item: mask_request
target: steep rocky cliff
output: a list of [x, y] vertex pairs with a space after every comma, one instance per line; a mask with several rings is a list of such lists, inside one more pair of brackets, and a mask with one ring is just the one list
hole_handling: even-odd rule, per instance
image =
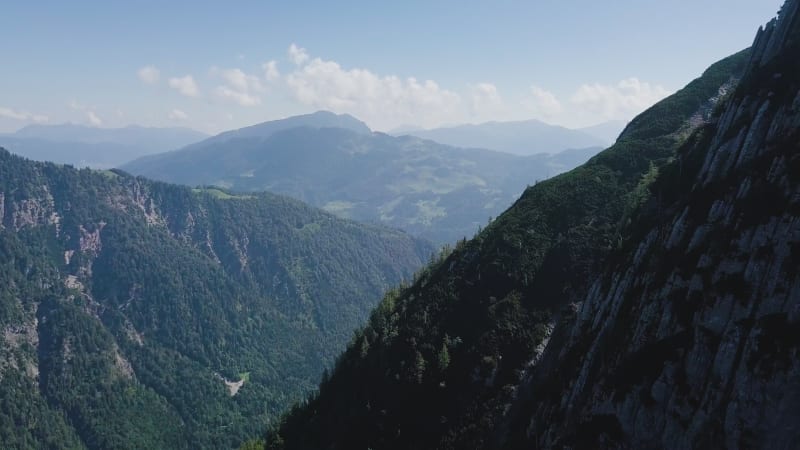
[[758, 33], [746, 74], [735, 93], [725, 101], [712, 122], [700, 129], [651, 187], [654, 196], [640, 220], [628, 250], [616, 256], [614, 267], [598, 278], [578, 310], [574, 324], [565, 324], [564, 336], [551, 339], [527, 402], [533, 412], [524, 433], [537, 447], [726, 448], [795, 448], [800, 435], [800, 277], [800, 30], [797, 1], [786, 3], [779, 18]]

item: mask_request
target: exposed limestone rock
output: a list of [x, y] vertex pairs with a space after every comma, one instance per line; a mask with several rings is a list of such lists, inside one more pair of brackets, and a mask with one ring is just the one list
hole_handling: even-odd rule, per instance
[[61, 232], [61, 218], [59, 214], [57, 212], [53, 211], [50, 216], [48, 220], [48, 223], [54, 225], [55, 227], [56, 236], [60, 236]]
[[528, 368], [535, 367], [540, 360], [549, 342], [555, 328], [556, 324], [555, 320], [551, 320], [547, 325], [545, 330], [545, 334], [543, 340], [537, 346], [534, 351], [534, 356], [532, 360], [528, 363]]
[[193, 235], [195, 228], [196, 222], [194, 217], [191, 211], [186, 212], [185, 227], [185, 233], [187, 237], [191, 237]]
[[27, 199], [13, 204], [13, 209], [12, 218], [13, 228], [17, 231], [25, 227], [30, 227], [48, 224], [52, 214], [51, 205], [48, 204], [47, 199], [43, 201], [36, 199]]
[[28, 344], [34, 349], [38, 348], [39, 338], [37, 328], [38, 324], [38, 320], [34, 315], [29, 322], [23, 325], [9, 326], [3, 330], [4, 351], [20, 348], [23, 344]]
[[135, 343], [139, 346], [144, 346], [144, 337], [141, 333], [137, 332], [135, 328], [128, 321], [125, 328], [126, 335], [129, 340]]
[[79, 241], [79, 248], [82, 253], [92, 257], [97, 257], [102, 249], [101, 232], [107, 223], [101, 221], [97, 226], [94, 231], [90, 232], [85, 229], [83, 225], [79, 225], [79, 230], [81, 235]]
[[85, 313], [95, 318], [99, 319], [104, 309], [104, 307], [93, 298], [90, 291], [86, 288], [85, 284], [81, 281], [81, 277], [90, 277], [91, 275], [86, 273], [86, 268], [79, 268], [80, 276], [72, 275], [66, 275], [63, 282], [66, 288], [77, 292], [71, 294], [66, 298], [72, 302], [76, 298], [81, 298], [83, 306], [82, 308]]
[[205, 234], [206, 236], [205, 242], [205, 246], [206, 250], [211, 257], [217, 264], [222, 264], [218, 256], [214, 250], [214, 244], [210, 233], [210, 229], [207, 229]]
[[67, 275], [64, 281], [65, 288], [71, 289], [78, 290], [82, 292], [84, 291], [84, 285], [79, 281], [77, 276], [73, 275]]
[[227, 379], [220, 374], [215, 372], [215, 376], [219, 379], [222, 380], [228, 390], [229, 394], [231, 397], [235, 396], [245, 383], [245, 379], [244, 378], [238, 381], [231, 381]]
[[118, 348], [115, 348], [114, 353], [114, 366], [122, 377], [129, 379], [133, 379], [134, 375], [134, 371], [132, 366], [129, 361], [122, 356]]
[[231, 240], [231, 244], [236, 255], [240, 266], [240, 270], [243, 271], [246, 269], [248, 261], [248, 250], [249, 240], [246, 235], [242, 236], [241, 240], [233, 239]]
[[132, 187], [131, 198], [133, 202], [143, 213], [146, 220], [149, 225], [157, 225], [166, 226], [166, 220], [161, 215], [153, 199], [146, 190], [140, 183], [136, 182]]

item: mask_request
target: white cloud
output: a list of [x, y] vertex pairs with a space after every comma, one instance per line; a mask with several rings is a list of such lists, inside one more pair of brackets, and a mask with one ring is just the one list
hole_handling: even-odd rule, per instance
[[38, 123], [45, 123], [49, 121], [48, 117], [44, 115], [31, 113], [30, 112], [14, 110], [15, 109], [4, 107], [0, 107], [0, 117], [23, 121], [30, 121]]
[[304, 50], [299, 49], [293, 44], [289, 49], [290, 54], [300, 52], [306, 57], [293, 59], [300, 66], [285, 77], [288, 89], [297, 100], [304, 104], [341, 113], [349, 113], [365, 120], [378, 129], [388, 129], [399, 125], [412, 123], [427, 126], [434, 126], [460, 119], [466, 115], [462, 107], [461, 97], [455, 93], [442, 88], [432, 80], [420, 81], [412, 77], [404, 79], [393, 75], [380, 76], [365, 69], [344, 69], [336, 62], [323, 60], [319, 58], [309, 59]]
[[217, 97], [234, 102], [242, 106], [255, 106], [260, 104], [261, 100], [259, 96], [239, 91], [232, 89], [228, 86], [218, 86], [214, 91]]
[[197, 85], [195, 81], [191, 75], [187, 75], [183, 77], [174, 77], [169, 79], [168, 83], [171, 88], [176, 89], [180, 93], [185, 96], [190, 97], [197, 97], [199, 94], [199, 90]]
[[240, 91], [254, 91], [259, 92], [263, 91], [263, 88], [258, 77], [244, 73], [243, 71], [237, 68], [231, 69], [222, 69], [212, 68], [212, 75], [219, 75], [230, 86], [234, 89]]
[[289, 59], [296, 65], [301, 65], [308, 61], [309, 56], [306, 49], [297, 46], [296, 44], [292, 43], [288, 50]]
[[102, 125], [103, 121], [96, 115], [94, 111], [87, 111], [87, 119], [91, 125], [97, 127]]
[[154, 84], [158, 82], [160, 78], [160, 72], [155, 66], [150, 65], [141, 68], [137, 71], [137, 75], [140, 80], [145, 83], [150, 84]]
[[69, 108], [76, 110], [82, 111], [86, 109], [86, 106], [81, 104], [77, 100], [73, 99], [68, 104]]
[[217, 86], [214, 91], [216, 96], [224, 100], [232, 101], [242, 106], [254, 106], [261, 103], [261, 99], [258, 94], [263, 93], [265, 90], [260, 80], [257, 76], [247, 74], [238, 68], [230, 69], [220, 69], [212, 66], [211, 73], [212, 76], [221, 78], [225, 81], [224, 85]]
[[661, 86], [641, 81], [637, 78], [633, 77], [621, 81], [615, 85], [606, 85], [597, 83], [581, 85], [571, 98], [570, 102], [579, 108], [584, 109], [588, 112], [600, 116], [603, 120], [618, 119], [628, 119], [632, 116], [642, 111], [670, 94], [670, 92]]
[[169, 119], [174, 120], [180, 121], [188, 119], [188, 115], [183, 111], [179, 109], [174, 109], [168, 114]]
[[471, 113], [473, 119], [485, 119], [500, 120], [505, 112], [506, 108], [500, 93], [495, 85], [491, 83], [479, 83], [470, 87], [470, 94], [471, 106], [472, 108]]
[[274, 59], [263, 64], [262, 65], [262, 69], [264, 70], [264, 74], [265, 78], [268, 82], [272, 82], [277, 81], [280, 77], [280, 73], [277, 67], [277, 63]]
[[[77, 100], [73, 99], [68, 104], [69, 108], [78, 111], [85, 113], [86, 121], [91, 125], [97, 127], [101, 126], [104, 122], [95, 112], [96, 106], [91, 106], [79, 103]], [[119, 108], [116, 111], [117, 116], [121, 118], [125, 115]]]
[[564, 111], [562, 105], [555, 94], [536, 85], [532, 85], [529, 90], [528, 97], [524, 98], [522, 102], [523, 106], [534, 114], [535, 117], [542, 119], [550, 119]]

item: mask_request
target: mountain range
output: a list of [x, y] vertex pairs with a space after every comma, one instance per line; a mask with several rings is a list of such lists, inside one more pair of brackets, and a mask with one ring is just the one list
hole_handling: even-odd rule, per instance
[[[629, 121], [608, 149], [559, 147], [545, 154], [523, 156], [467, 145], [461, 148], [415, 136], [376, 133], [352, 116], [320, 112], [231, 131], [107, 171], [31, 160], [0, 148], [0, 447], [14, 449], [462, 450], [575, 449], [797, 448], [800, 437], [800, 151], [800, 0], [786, 0], [777, 17], [758, 30], [752, 47], [714, 63], [696, 79]], [[55, 146], [88, 131], [47, 127], [27, 130]], [[602, 135], [614, 126], [580, 131]], [[450, 244], [438, 247], [419, 235]]]
[[269, 191], [290, 196], [345, 217], [367, 222], [376, 222], [402, 229], [438, 243], [451, 243], [465, 236], [471, 236], [490, 218], [506, 209], [528, 184], [547, 178], [583, 163], [601, 149], [596, 147], [570, 150], [559, 153], [522, 156], [475, 148], [469, 149], [457, 148], [410, 136], [397, 137], [373, 132], [364, 124], [351, 116], [319, 112], [313, 114], [265, 123], [221, 134], [177, 151], [148, 156], [122, 166], [122, 170], [154, 179], [193, 186], [212, 185], [243, 192]]
[[36, 160], [43, 160], [72, 165], [78, 167], [111, 168], [145, 155], [173, 150], [207, 138], [206, 134], [187, 128], [153, 128], [137, 126], [130, 126], [122, 128], [99, 128], [73, 124], [51, 125], [28, 125], [12, 134], [0, 134], [0, 145], [17, 154]]

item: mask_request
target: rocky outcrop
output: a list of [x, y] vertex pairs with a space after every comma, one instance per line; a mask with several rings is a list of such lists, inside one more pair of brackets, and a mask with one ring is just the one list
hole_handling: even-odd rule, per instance
[[57, 215], [54, 215], [52, 197], [47, 196], [42, 199], [34, 198], [26, 199], [13, 203], [12, 218], [12, 227], [17, 231], [25, 227], [32, 227], [51, 224], [57, 222]]
[[129, 186], [129, 192], [127, 192], [128, 200], [143, 213], [146, 220], [149, 225], [166, 225], [166, 221], [162, 216], [156, 202], [150, 194], [146, 186], [145, 186], [137, 180], [134, 180]]
[[8, 369], [15, 370], [23, 369], [24, 373], [30, 378], [35, 380], [39, 375], [38, 363], [35, 356], [31, 355], [29, 349], [37, 350], [39, 342], [39, 336], [37, 330], [38, 321], [36, 317], [27, 317], [25, 321], [17, 325], [10, 325], [5, 328], [0, 336], [2, 344], [0, 347], [0, 380], [2, 380], [4, 371]]
[[82, 253], [92, 257], [97, 257], [102, 249], [101, 232], [107, 223], [101, 222], [95, 226], [93, 231], [88, 231], [83, 225], [79, 225], [80, 234], [79, 243], [79, 248]]
[[638, 230], [639, 242], [617, 258], [617, 263], [596, 281], [575, 317], [550, 341], [532, 389], [525, 439], [539, 447], [614, 448], [796, 448], [800, 433], [800, 334], [800, 168], [800, 43], [795, 38], [800, 27], [800, 2], [788, 1], [778, 18], [758, 34], [748, 72], [736, 93], [729, 97], [715, 122], [705, 127], [674, 163], [673, 179], [663, 179], [660, 188], [677, 198], [655, 215], [654, 228]]
[[763, 67], [783, 52], [788, 45], [795, 44], [798, 36], [798, 13], [800, 10], [800, 2], [789, 0], [782, 7], [778, 17], [774, 19], [763, 29], [760, 29], [753, 47], [754, 53], [750, 68]]

